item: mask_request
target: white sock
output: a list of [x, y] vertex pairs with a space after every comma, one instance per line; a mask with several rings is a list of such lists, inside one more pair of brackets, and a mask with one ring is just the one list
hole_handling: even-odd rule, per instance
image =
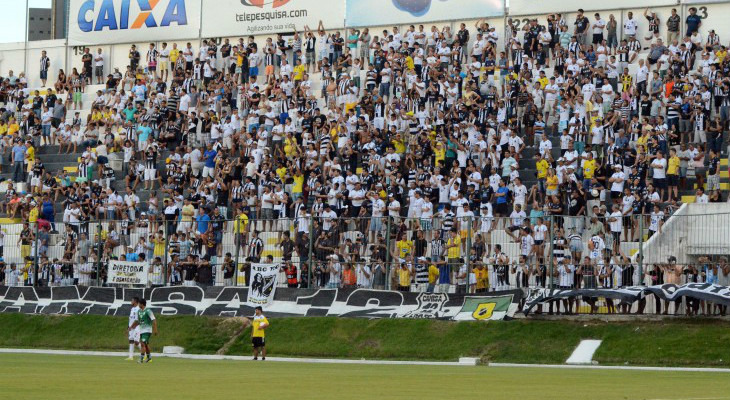
[[130, 343], [129, 346], [129, 356], [131, 359], [134, 355], [134, 353], [135, 345], [132, 343]]

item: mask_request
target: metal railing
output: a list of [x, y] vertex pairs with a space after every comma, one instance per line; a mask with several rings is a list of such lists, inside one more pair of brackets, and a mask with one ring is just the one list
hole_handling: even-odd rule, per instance
[[[146, 276], [141, 286], [185, 285], [210, 286], [247, 286], [251, 263], [274, 263], [280, 265], [279, 286], [311, 288], [360, 287], [390, 290], [459, 293], [479, 293], [520, 288], [526, 296], [531, 288], [615, 288], [666, 283], [709, 282], [727, 284], [723, 258], [730, 253], [730, 215], [662, 215], [658, 213], [612, 217], [578, 217], [532, 214], [527, 216], [513, 214], [513, 218], [443, 215], [439, 213], [435, 218], [408, 218], [392, 216], [362, 218], [307, 216], [295, 219], [266, 220], [239, 216], [232, 220], [216, 218], [193, 221], [141, 219], [134, 221], [95, 221], [51, 226], [44, 223], [2, 225], [4, 249], [1, 281], [7, 285], [58, 286], [64, 285], [113, 286], [108, 280], [110, 262], [145, 262]], [[556, 306], [556, 312], [617, 312], [610, 300], [588, 298]]]

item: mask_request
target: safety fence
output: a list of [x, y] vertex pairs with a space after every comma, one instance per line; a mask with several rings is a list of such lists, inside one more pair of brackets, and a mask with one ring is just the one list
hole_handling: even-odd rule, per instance
[[[108, 220], [67, 224], [45, 222], [2, 225], [3, 257], [0, 282], [8, 286], [63, 286], [67, 285], [143, 287], [174, 286], [248, 286], [252, 264], [278, 264], [277, 286], [307, 288], [368, 288], [405, 291], [473, 294], [521, 288], [526, 296], [534, 289], [611, 289], [668, 283], [730, 283], [730, 267], [726, 261], [730, 236], [730, 214], [704, 215], [669, 215], [653, 211], [649, 214], [579, 217], [513, 213], [511, 218], [446, 214], [428, 218], [368, 217], [309, 216], [270, 220], [240, 215], [234, 220], [206, 216], [187, 221], [158, 219], [146, 216], [134, 221]], [[556, 312], [631, 312], [631, 305], [618, 307], [609, 300], [581, 296], [568, 302], [555, 302]]]

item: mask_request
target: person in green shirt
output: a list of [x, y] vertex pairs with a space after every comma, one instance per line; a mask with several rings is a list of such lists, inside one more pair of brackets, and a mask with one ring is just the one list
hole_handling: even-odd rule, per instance
[[128, 331], [135, 329], [138, 325], [140, 328], [140, 343], [141, 353], [139, 363], [147, 362], [151, 362], [151, 355], [149, 343], [151, 334], [158, 335], [158, 331], [156, 319], [151, 310], [146, 308], [146, 299], [140, 299], [139, 304], [138, 319], [133, 324], [129, 326]]

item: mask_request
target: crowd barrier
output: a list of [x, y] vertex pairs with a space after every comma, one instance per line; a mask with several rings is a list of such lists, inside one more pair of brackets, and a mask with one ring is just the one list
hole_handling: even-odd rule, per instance
[[[140, 220], [132, 221], [97, 220], [76, 226], [68, 224], [2, 224], [3, 242], [20, 246], [4, 246], [1, 282], [11, 286], [57, 287], [70, 285], [115, 287], [213, 286], [250, 286], [252, 265], [269, 264], [277, 266], [276, 287], [301, 288], [356, 288], [424, 293], [481, 294], [507, 290], [521, 290], [525, 296], [537, 289], [613, 289], [670, 284], [708, 283], [728, 286], [730, 266], [727, 262], [730, 214], [702, 215], [667, 215], [657, 211], [647, 215], [575, 217], [551, 215], [506, 218], [485, 216], [412, 218], [312, 217], [269, 220], [249, 218], [214, 220], [208, 233], [197, 233], [198, 225], [177, 221]], [[569, 311], [599, 312], [582, 301]], [[603, 310], [616, 309], [608, 303]]]

